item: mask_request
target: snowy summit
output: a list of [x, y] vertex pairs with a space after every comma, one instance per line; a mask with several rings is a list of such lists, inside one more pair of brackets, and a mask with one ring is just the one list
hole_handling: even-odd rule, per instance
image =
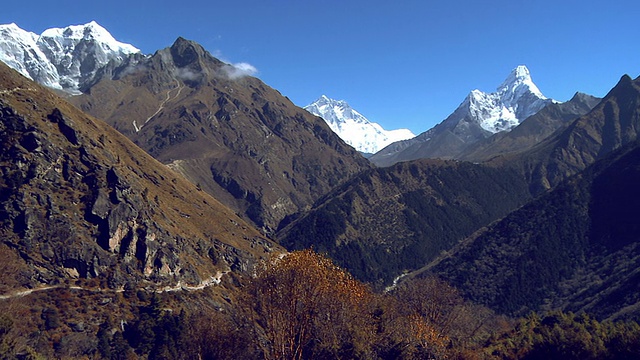
[[513, 70], [502, 84], [492, 93], [485, 93], [479, 90], [473, 90], [467, 97], [461, 105], [483, 129], [492, 133], [511, 130], [526, 118], [536, 113], [552, 101], [544, 96], [533, 82], [527, 66], [521, 65]]
[[47, 29], [40, 35], [19, 28], [16, 24], [0, 25], [0, 60], [21, 73], [25, 76], [48, 87], [65, 90], [74, 93], [79, 93], [82, 87], [93, 79], [99, 70], [112, 61], [117, 64], [122, 62], [129, 54], [140, 53], [138, 49], [131, 45], [118, 42], [109, 32], [94, 21], [84, 25], [75, 25], [64, 28], [55, 28]]
[[314, 102], [304, 107], [304, 109], [317, 116], [322, 117], [332, 130], [346, 142], [360, 152], [373, 154], [393, 142], [412, 138], [415, 136], [409, 129], [385, 130], [379, 124], [371, 122], [365, 117], [349, 106], [348, 103], [342, 100], [335, 100], [323, 95]]

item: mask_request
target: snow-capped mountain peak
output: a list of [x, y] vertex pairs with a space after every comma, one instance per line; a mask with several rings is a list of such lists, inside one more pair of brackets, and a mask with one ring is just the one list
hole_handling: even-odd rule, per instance
[[525, 85], [536, 90], [535, 92], [537, 92], [541, 94], [536, 86], [533, 82], [528, 68], [524, 65], [520, 65], [513, 69], [509, 75], [502, 84], [498, 87], [497, 92], [507, 91], [521, 85]]
[[460, 107], [468, 108], [470, 119], [477, 123], [483, 129], [492, 133], [510, 130], [522, 121], [540, 110], [552, 101], [543, 95], [533, 81], [527, 66], [521, 65], [514, 68], [494, 93], [485, 93], [479, 90], [473, 90]]
[[83, 25], [72, 25], [65, 28], [51, 28], [44, 31], [40, 36], [42, 38], [60, 39], [67, 45], [73, 46], [83, 40], [88, 41], [93, 40], [99, 43], [104, 50], [122, 53], [135, 53], [140, 52], [140, 50], [129, 44], [119, 42], [104, 28], [94, 21], [88, 23]]
[[409, 139], [415, 136], [409, 129], [384, 130], [379, 124], [370, 122], [367, 118], [355, 110], [344, 100], [335, 100], [330, 98], [325, 95], [323, 95], [311, 104], [303, 108], [315, 115], [322, 117], [332, 130], [337, 134], [348, 144], [352, 146], [357, 150], [364, 153], [374, 153], [391, 143], [396, 141]]
[[14, 23], [0, 26], [0, 60], [30, 78], [44, 85], [54, 88], [61, 89], [74, 93], [79, 93], [81, 88], [87, 83], [91, 82], [101, 68], [111, 61], [121, 63], [128, 55], [141, 52], [132, 45], [119, 42], [105, 29], [93, 20], [92, 22], [82, 25], [74, 25], [63, 28], [55, 28], [47, 29], [40, 35], [23, 30]]

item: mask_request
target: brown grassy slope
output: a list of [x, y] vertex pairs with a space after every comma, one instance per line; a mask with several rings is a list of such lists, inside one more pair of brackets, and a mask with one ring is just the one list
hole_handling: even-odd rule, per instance
[[138, 60], [104, 78], [84, 94], [70, 101], [89, 113], [102, 118], [164, 164], [168, 164], [205, 190], [267, 231], [274, 229], [285, 216], [308, 207], [318, 198], [356, 173], [370, 167], [368, 162], [330, 130], [324, 121], [296, 106], [278, 92], [254, 77], [236, 77], [231, 75], [235, 68], [213, 57], [198, 44], [179, 38], [171, 47], [159, 51], [150, 57]]
[[22, 273], [21, 286], [31, 287], [43, 283], [56, 283], [69, 278], [98, 278], [111, 288], [121, 287], [128, 282], [174, 284], [178, 281], [195, 284], [225, 270], [248, 271], [256, 260], [279, 247], [263, 237], [226, 207], [151, 157], [107, 124], [83, 113], [51, 92], [0, 63], [0, 90], [2, 150], [0, 160], [2, 167], [0, 202], [0, 230], [3, 242], [27, 264], [29, 270]]
[[637, 139], [640, 126], [640, 78], [633, 80], [625, 74], [619, 82], [603, 99], [593, 110], [577, 119], [561, 132], [555, 134], [531, 149], [519, 154], [502, 156], [492, 159], [489, 163], [498, 166], [505, 165], [514, 168], [523, 173], [531, 184], [531, 188], [534, 193], [539, 193], [555, 186], [568, 177], [580, 171], [612, 151], [621, 147]]

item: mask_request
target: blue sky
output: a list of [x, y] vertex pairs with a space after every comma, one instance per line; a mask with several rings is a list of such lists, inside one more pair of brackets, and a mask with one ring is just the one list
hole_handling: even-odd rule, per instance
[[517, 65], [524, 64], [530, 69], [534, 81], [546, 96], [562, 101], [568, 100], [577, 90], [603, 97], [624, 73], [636, 78], [640, 73], [640, 1], [521, 1], [517, 0], [483, 1], [460, 0], [438, 1], [417, 0], [403, 1], [281, 1], [257, 0], [164, 2], [160, 1], [123, 1], [95, 2], [30, 0], [8, 2], [1, 7], [0, 23], [16, 23], [23, 29], [38, 33], [47, 28], [81, 24], [94, 20], [106, 28], [120, 41], [130, 43], [147, 53], [170, 46], [178, 36], [197, 41], [213, 54], [228, 62], [247, 62], [258, 69], [256, 76], [302, 107], [322, 95], [345, 100], [365, 116], [388, 129], [406, 127], [417, 133], [427, 130], [450, 114], [471, 90], [493, 91]]

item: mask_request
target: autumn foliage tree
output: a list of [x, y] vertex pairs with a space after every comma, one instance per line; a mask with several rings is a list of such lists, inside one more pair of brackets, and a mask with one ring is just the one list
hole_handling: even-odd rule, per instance
[[373, 295], [369, 288], [355, 279], [345, 271], [333, 264], [331, 260], [310, 250], [301, 250], [269, 261], [247, 287], [247, 302], [250, 315], [258, 326], [256, 332], [258, 345], [267, 359], [344, 358], [366, 357], [365, 353], [371, 348], [375, 330], [371, 309]]

